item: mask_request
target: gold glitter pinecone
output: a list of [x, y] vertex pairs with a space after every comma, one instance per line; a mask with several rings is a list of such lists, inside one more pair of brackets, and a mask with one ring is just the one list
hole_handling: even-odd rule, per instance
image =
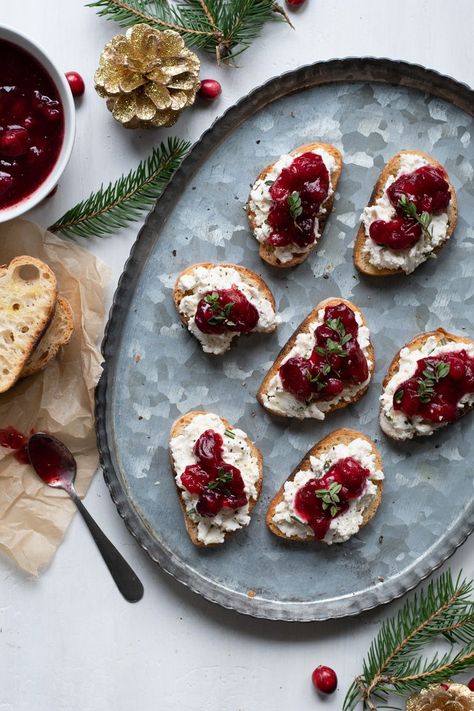
[[126, 35], [115, 35], [105, 46], [100, 56], [99, 65], [94, 77], [95, 87], [98, 94], [107, 99], [107, 106], [116, 120], [128, 128], [170, 126], [176, 122], [180, 112], [186, 107], [193, 104], [200, 84], [199, 77], [200, 61], [196, 55], [185, 47], [183, 39], [177, 32], [171, 30], [159, 31], [146, 24], [138, 24], [127, 30]]
[[462, 684], [452, 683], [447, 683], [448, 687], [447, 690], [440, 685], [433, 685], [412, 696], [408, 701], [406, 707], [406, 711], [474, 711], [474, 692], [471, 692], [468, 687]]

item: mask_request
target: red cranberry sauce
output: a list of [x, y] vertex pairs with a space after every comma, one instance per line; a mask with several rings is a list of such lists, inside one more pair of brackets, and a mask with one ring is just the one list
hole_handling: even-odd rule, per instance
[[459, 405], [460, 399], [469, 394], [474, 394], [474, 358], [469, 356], [465, 350], [456, 352], [446, 353], [417, 360], [415, 374], [400, 385], [394, 393], [393, 404], [394, 409], [402, 412], [408, 417], [418, 416], [423, 420], [435, 423], [452, 422], [462, 415], [463, 411]]
[[294, 503], [294, 508], [297, 515], [311, 527], [317, 540], [322, 540], [328, 532], [332, 519], [346, 512], [350, 504], [350, 500], [358, 498], [364, 493], [367, 481], [370, 476], [370, 471], [362, 466], [352, 456], [336, 461], [321, 478], [311, 478], [303, 487], [296, 492]]
[[248, 501], [244, 488], [244, 483], [239, 469], [232, 465], [225, 462], [223, 458], [223, 439], [221, 435], [210, 428], [202, 433], [196, 442], [193, 450], [197, 459], [197, 463], [186, 467], [181, 477], [181, 483], [187, 491], [198, 496], [196, 510], [200, 515], [211, 517], [217, 515], [221, 509], [225, 508], [234, 510], [246, 505]]
[[39, 185], [43, 183], [51, 171], [58, 157], [63, 140], [64, 124], [63, 109], [57, 89], [52, 80], [41, 65], [29, 53], [9, 42], [0, 39], [0, 209], [16, 204], [36, 190]]
[[9, 426], [0, 430], [0, 446], [14, 450], [14, 456], [20, 464], [29, 464], [29, 460], [26, 447], [27, 441], [27, 437], [13, 427]]
[[406, 211], [400, 207], [400, 200], [404, 197], [408, 201], [413, 203], [418, 214], [426, 213], [431, 214], [438, 213], [447, 209], [451, 196], [445, 172], [440, 168], [430, 165], [426, 165], [410, 173], [401, 175], [386, 191], [391, 204], [396, 208], [397, 216], [389, 221], [377, 220], [370, 225], [369, 232], [371, 239], [377, 244], [396, 250], [411, 248], [421, 239], [422, 233], [421, 225], [414, 219], [407, 216]]
[[255, 328], [259, 319], [259, 312], [255, 307], [240, 290], [233, 286], [229, 288], [210, 291], [199, 301], [195, 317], [195, 323], [201, 332], [209, 334], [222, 334], [230, 331], [235, 332], [248, 333]]
[[270, 187], [270, 193], [273, 203], [268, 215], [267, 221], [272, 230], [266, 242], [274, 247], [281, 247], [293, 244], [299, 247], [307, 247], [315, 241], [314, 227], [316, 218], [322, 204], [328, 196], [330, 184], [330, 176], [321, 156], [312, 152], [307, 152], [295, 158], [288, 168], [284, 168], [280, 174]]
[[279, 372], [284, 390], [291, 393], [295, 398], [303, 402], [314, 400], [331, 400], [339, 395], [345, 387], [366, 382], [369, 373], [367, 360], [359, 344], [358, 337], [359, 327], [354, 313], [344, 302], [325, 308], [324, 323], [315, 329], [315, 345], [309, 357], [297, 356], [291, 357], [280, 367]]

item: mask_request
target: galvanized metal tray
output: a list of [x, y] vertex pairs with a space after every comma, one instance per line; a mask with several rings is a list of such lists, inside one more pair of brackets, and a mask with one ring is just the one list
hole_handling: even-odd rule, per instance
[[[97, 392], [97, 428], [102, 467], [111, 495], [132, 534], [161, 567], [196, 592], [217, 603], [253, 616], [296, 621], [319, 620], [356, 614], [399, 597], [431, 573], [464, 541], [474, 527], [472, 415], [426, 439], [400, 444], [388, 440], [378, 429], [377, 414], [381, 380], [393, 354], [417, 332], [440, 326], [474, 336], [474, 94], [469, 88], [421, 67], [375, 59], [348, 59], [315, 64], [283, 75], [245, 97], [213, 125], [196, 144], [142, 228], [118, 286], [103, 345], [105, 367]], [[358, 404], [330, 415], [324, 423], [273, 420], [256, 404], [255, 393], [265, 371], [299, 321], [323, 298], [340, 295], [351, 299], [364, 311], [372, 330], [378, 368], [368, 393]], [[340, 546], [299, 545], [277, 539], [266, 530], [263, 517], [270, 498], [312, 443], [341, 425], [356, 428], [377, 439], [386, 465], [385, 497], [376, 518], [352, 540]], [[446, 166], [458, 192], [460, 213], [456, 235], [436, 260], [431, 260], [410, 276], [373, 280], [360, 278], [353, 268], [351, 249], [361, 211], [384, 162], [401, 148], [415, 148], [432, 154]], [[186, 411], [201, 408], [217, 412], [247, 431], [264, 453], [265, 471], [264, 490], [250, 526], [214, 550], [195, 549], [187, 537], [168, 464], [167, 443], [171, 422]], [[343, 151], [345, 163], [333, 211], [320, 247], [304, 264], [291, 271], [272, 270], [260, 261], [256, 241], [250, 236], [243, 207], [250, 185], [263, 166], [294, 147], [315, 140], [334, 143]], [[244, 337], [223, 357], [205, 356], [194, 338], [178, 323], [172, 300], [172, 284], [182, 268], [199, 261], [230, 261], [244, 264], [262, 274], [273, 290], [283, 322], [276, 335]]]

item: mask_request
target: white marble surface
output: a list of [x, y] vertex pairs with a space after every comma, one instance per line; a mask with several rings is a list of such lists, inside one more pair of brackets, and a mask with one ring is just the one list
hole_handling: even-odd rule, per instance
[[[0, 563], [0, 711], [260, 711], [309, 711], [316, 708], [340, 711], [347, 683], [360, 669], [363, 655], [380, 622], [396, 605], [351, 620], [324, 624], [291, 625], [252, 620], [221, 609], [198, 598], [159, 570], [136, 545], [121, 522], [99, 473], [87, 497], [86, 505], [139, 573], [145, 585], [145, 598], [137, 605], [129, 605], [121, 599], [81, 520], [75, 519], [50, 568], [38, 580], [24, 576], [3, 559]], [[218, 68], [209, 59], [203, 62], [202, 76], [219, 78], [224, 91], [218, 102], [198, 106], [184, 115], [171, 133], [195, 139], [228, 105], [268, 78], [305, 63], [335, 57], [371, 55], [402, 59], [431, 67], [474, 86], [473, 0], [397, 0], [308, 0], [303, 10], [293, 14], [296, 33], [281, 25], [269, 25], [260, 40], [240, 58], [240, 69]], [[99, 18], [79, 0], [22, 0], [2, 0], [0, 22], [18, 28], [41, 42], [63, 70], [77, 69], [86, 79], [87, 91], [77, 113], [78, 132], [74, 153], [56, 196], [32, 212], [30, 217], [45, 226], [100, 184], [128, 171], [157, 139], [153, 133], [128, 132], [115, 125], [92, 88], [92, 76], [101, 46], [118, 30], [116, 25]], [[137, 231], [133, 227], [111, 237], [88, 242], [88, 247], [112, 267], [115, 285]], [[334, 666], [340, 677], [339, 691], [322, 703], [311, 688], [310, 673], [320, 662]], [[474, 576], [473, 541], [468, 541], [450, 562], [452, 569]]]

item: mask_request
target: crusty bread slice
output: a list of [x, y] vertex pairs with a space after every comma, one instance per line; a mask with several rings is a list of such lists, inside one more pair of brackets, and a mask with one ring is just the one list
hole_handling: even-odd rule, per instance
[[[420, 156], [434, 166], [445, 170], [442, 164], [427, 154], [414, 150], [404, 150], [399, 152], [388, 161], [384, 167], [375, 185], [368, 205], [371, 206], [384, 194], [384, 187], [389, 177], [397, 175], [400, 165], [401, 156], [405, 154], [412, 154]], [[402, 269], [394, 269], [384, 268], [380, 269], [371, 264], [363, 250], [367, 237], [365, 231], [365, 225], [361, 223], [358, 230], [355, 242], [353, 255], [354, 263], [359, 272], [371, 276], [389, 276], [394, 274], [405, 273]], [[448, 235], [448, 239], [432, 250], [434, 254], [438, 253], [447, 242], [453, 233], [457, 222], [457, 199], [455, 190], [448, 176], [447, 179], [450, 188], [451, 198], [449, 208]]]
[[[291, 481], [300, 470], [306, 471], [311, 469], [310, 457], [318, 457], [329, 451], [332, 447], [339, 444], [343, 444], [347, 445], [354, 440], [361, 438], [368, 442], [371, 446], [375, 456], [377, 469], [383, 472], [383, 465], [380, 453], [372, 440], [365, 435], [354, 430], [343, 428], [334, 431], [315, 444], [306, 454], [292, 472], [290, 476], [282, 485], [270, 503], [266, 516], [266, 523], [271, 532], [277, 536], [286, 540], [299, 541], [314, 541], [315, 537], [286, 536], [273, 521], [273, 517], [279, 503], [281, 503], [284, 497], [284, 486], [287, 481]], [[382, 500], [383, 486], [383, 480], [375, 480], [374, 483], [377, 487], [377, 494], [370, 504], [364, 512], [363, 517], [362, 527], [368, 524], [375, 514]]]
[[[264, 243], [260, 243], [259, 253], [261, 258], [270, 265], [279, 268], [289, 268], [297, 265], [303, 262], [316, 247], [321, 239], [329, 216], [332, 210], [336, 189], [342, 170], [343, 162], [341, 154], [335, 146], [330, 144], [314, 142], [296, 148], [290, 152], [290, 155], [297, 156], [310, 151], [321, 149], [333, 156], [336, 162], [336, 168], [331, 175], [331, 180], [333, 191], [332, 195], [327, 199], [324, 205], [325, 212], [318, 213], [319, 227], [319, 237], [310, 247], [308, 251], [301, 253], [295, 252], [293, 258], [287, 262], [281, 262], [276, 255], [275, 250], [272, 246]], [[255, 232], [256, 224], [254, 211], [249, 206], [249, 198], [246, 207], [249, 223], [253, 233]], [[259, 175], [256, 181], [265, 179], [268, 174], [272, 169], [274, 164], [272, 163], [265, 168]]]
[[30, 357], [38, 341], [47, 327], [53, 315], [57, 297], [57, 284], [55, 276], [51, 269], [43, 262], [30, 256], [20, 256], [13, 259], [8, 266], [0, 267], [0, 392], [5, 392], [17, 381], [23, 368]]
[[53, 318], [21, 372], [20, 377], [23, 378], [36, 373], [44, 369], [53, 358], [55, 358], [61, 348], [69, 342], [74, 330], [74, 322], [72, 309], [68, 301], [63, 297], [59, 296], [57, 302]]
[[[466, 337], [449, 333], [442, 328], [436, 329], [438, 330], [422, 333], [417, 335], [403, 347], [412, 350], [419, 349], [430, 337], [434, 337], [438, 345], [444, 338], [447, 342], [462, 343], [469, 345], [474, 345], [474, 341]], [[402, 349], [400, 349], [392, 360], [382, 384], [382, 391], [384, 391], [392, 377], [398, 372], [400, 359], [400, 353]], [[383, 407], [380, 408], [380, 425], [382, 429], [386, 434], [394, 439], [401, 440], [408, 439], [404, 437], [395, 437], [394, 433], [387, 431], [383, 425], [384, 420], [383, 411]], [[462, 416], [465, 416], [473, 409], [474, 405], [470, 406], [464, 406]], [[415, 433], [414, 436], [422, 436], [421, 433]]]
[[[363, 325], [367, 327], [367, 323], [363, 314], [353, 303], [348, 300], [338, 297], [325, 299], [316, 306], [294, 332], [290, 338], [281, 350], [271, 367], [266, 374], [261, 384], [256, 396], [258, 401], [269, 413], [273, 412], [265, 405], [263, 397], [267, 391], [271, 380], [278, 372], [281, 365], [290, 352], [294, 345], [297, 337], [300, 332], [304, 332], [309, 333], [313, 328], [313, 323], [317, 318], [318, 312], [328, 306], [343, 303], [360, 315]], [[369, 383], [353, 397], [349, 400], [342, 400], [330, 406], [326, 412], [327, 413], [343, 408], [357, 401], [366, 393]], [[370, 361], [369, 370], [370, 377], [372, 377], [375, 367], [375, 353], [371, 341], [367, 349]], [[286, 417], [293, 417], [289, 413]]]
[[[207, 545], [198, 539], [197, 531], [198, 527], [197, 523], [193, 522], [187, 514], [185, 505], [182, 494], [182, 490], [177, 486], [176, 487], [179, 502], [183, 512], [184, 520], [187, 531], [191, 540], [194, 545], [207, 548], [216, 546], [222, 544], [216, 543]], [[253, 511], [260, 495], [263, 481], [263, 458], [260, 451], [247, 435], [246, 441], [253, 455], [258, 460], [259, 478], [256, 485], [257, 493], [257, 499], [249, 498], [249, 513]], [[190, 411], [176, 420], [172, 426], [170, 434], [170, 440], [179, 435], [195, 416], [209, 414], [204, 411]], [[177, 475], [170, 447], [169, 453], [173, 478]], [[227, 419], [220, 417], [223, 424], [226, 429], [236, 429]], [[235, 532], [226, 532], [224, 538], [226, 538]]]

